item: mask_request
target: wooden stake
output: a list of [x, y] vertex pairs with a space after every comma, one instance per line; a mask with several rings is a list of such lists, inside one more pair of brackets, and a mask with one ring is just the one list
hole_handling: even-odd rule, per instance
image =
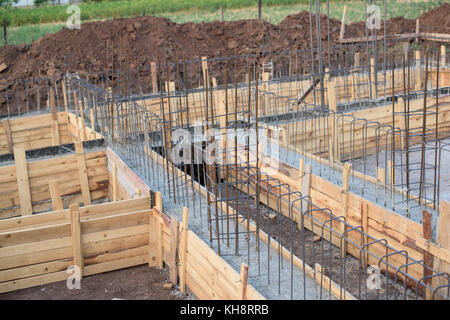
[[208, 69], [208, 65], [207, 61], [208, 57], [204, 56], [202, 58], [202, 63], [203, 81], [203, 85], [205, 88], [207, 83]]
[[95, 132], [95, 121], [94, 110], [92, 107], [90, 110], [90, 118], [91, 126], [90, 126], [93, 132], [94, 130]]
[[[450, 250], [450, 233], [448, 230], [448, 226], [450, 226], [450, 203], [446, 201], [441, 201], [439, 211], [438, 232], [437, 237], [437, 241], [440, 247], [447, 250]], [[450, 273], [450, 263], [439, 259], [435, 259], [434, 264], [437, 267], [433, 268], [438, 272], [445, 272]], [[446, 285], [447, 281], [442, 277], [433, 278], [433, 287], [435, 288], [442, 285]], [[443, 292], [447, 293], [446, 292], [447, 288], [443, 288]]]
[[15, 147], [14, 150], [14, 157], [16, 169], [17, 185], [18, 189], [21, 212], [22, 215], [32, 215], [32, 205], [27, 165], [25, 150], [23, 147]]
[[180, 286], [180, 291], [185, 294], [186, 291], [186, 277], [187, 261], [188, 239], [188, 219], [189, 213], [187, 208], [183, 206], [182, 221], [181, 235], [180, 244], [180, 264], [179, 268]]
[[52, 145], [55, 146], [59, 146], [60, 144], [60, 139], [58, 121], [56, 120], [51, 120], [52, 136]]
[[384, 186], [386, 185], [386, 181], [385, 170], [384, 168], [377, 168], [377, 179], [378, 183]]
[[148, 266], [151, 267], [158, 265], [157, 264], [157, 220], [155, 217], [155, 213], [153, 209], [151, 212], [150, 210], [148, 215], [149, 221], [149, 231], [148, 235], [149, 235], [148, 239], [149, 247], [149, 255]]
[[76, 136], [76, 141], [80, 141], [81, 134], [80, 133], [79, 119], [78, 114], [78, 101], [76, 91], [73, 91], [74, 99], [75, 112], [76, 130], [77, 138]]
[[155, 207], [156, 207], [158, 211], [162, 212], [163, 206], [162, 199], [162, 195], [158, 190], [155, 194]]
[[354, 66], [355, 68], [359, 68], [360, 64], [360, 53], [358, 52], [356, 52], [354, 58], [355, 62], [354, 60]]
[[299, 160], [299, 189], [302, 190], [303, 179], [304, 175], [304, 160], [305, 159], [301, 158]]
[[[157, 266], [161, 269], [163, 269], [164, 264], [163, 263], [163, 227], [162, 223], [159, 218], [156, 218], [156, 233], [157, 255], [156, 253], [157, 261]], [[154, 215], [159, 217], [160, 213], [162, 213], [162, 196], [160, 192], [156, 192], [156, 203], [155, 208], [158, 212]]]
[[393, 165], [392, 160], [388, 160], [388, 167], [389, 179], [389, 183], [391, 186], [395, 185], [395, 167]]
[[79, 268], [80, 272], [80, 275], [82, 278], [84, 265], [82, 249], [81, 234], [80, 218], [79, 209], [79, 204], [72, 204], [69, 206], [71, 222], [72, 241], [72, 245], [74, 261], [75, 266]]
[[419, 50], [417, 50], [415, 51], [415, 55], [416, 73], [415, 90], [421, 90], [422, 88], [422, 82], [421, 65], [420, 61], [421, 57], [421, 54]]
[[334, 112], [330, 113], [329, 122], [330, 127], [329, 129], [330, 133], [329, 140], [329, 156], [332, 163], [335, 159], [338, 155], [337, 154], [338, 147], [337, 138], [336, 130], [337, 132], [337, 120], [336, 116], [337, 112], [336, 89], [336, 85], [334, 80], [330, 80], [328, 83], [328, 95], [329, 109]]
[[3, 119], [2, 122], [5, 133], [6, 141], [7, 141], [8, 149], [9, 153], [13, 153], [14, 151], [12, 135], [9, 120], [7, 119]]
[[118, 189], [117, 172], [117, 166], [115, 162], [113, 162], [112, 167], [113, 167], [112, 178], [112, 185], [113, 201], [118, 201]]
[[177, 269], [177, 255], [179, 240], [178, 220], [174, 218], [172, 218], [170, 222], [170, 250], [169, 255], [170, 277], [170, 281], [174, 284], [176, 285], [177, 283], [178, 270]]
[[[312, 168], [310, 164], [308, 164], [304, 166], [304, 171], [302, 179], [301, 191], [302, 197], [308, 197], [310, 194], [311, 179], [312, 173]], [[301, 208], [303, 212], [303, 213], [307, 213], [309, 209], [309, 203], [306, 199], [302, 199], [304, 200], [301, 200]], [[297, 218], [297, 221], [299, 230], [300, 230], [304, 227], [301, 223], [301, 215], [299, 214]]]
[[376, 84], [376, 74], [377, 70], [375, 68], [375, 62], [374, 58], [372, 58], [370, 59], [371, 77], [371, 90], [372, 94], [371, 98], [373, 98], [373, 99], [377, 97]]
[[247, 265], [243, 263], [241, 265], [240, 277], [241, 275], [241, 298], [242, 300], [246, 300], [246, 296], [248, 277], [248, 265]]
[[339, 36], [340, 40], [343, 40], [344, 38], [345, 29], [345, 25], [346, 11], [347, 7], [348, 6], [344, 5], [343, 13], [341, 23], [340, 38]]
[[155, 62], [151, 62], [151, 68], [152, 86], [152, 92], [154, 93], [158, 93], [158, 86], [157, 69], [157, 65]]
[[[365, 235], [364, 236], [364, 244], [367, 244], [368, 238], [367, 236], [368, 232], [368, 216], [369, 216], [368, 212], [369, 208], [369, 204], [366, 202], [361, 202], [361, 209], [360, 207], [361, 213], [361, 225], [363, 229], [363, 231], [367, 234]], [[366, 265], [370, 264], [369, 263], [368, 258], [368, 252], [365, 252], [364, 257]], [[361, 263], [363, 263], [362, 260]], [[365, 265], [364, 268], [366, 267]]]
[[440, 50], [441, 50], [440, 57], [441, 61], [440, 62], [441, 67], [444, 67], [446, 62], [446, 49], [445, 45], [441, 45]]
[[82, 142], [76, 142], [75, 144], [74, 142], [75, 148], [76, 158], [78, 167], [78, 171], [82, 196], [83, 201], [84, 205], [90, 205], [91, 203], [89, 184], [85, 159], [84, 150]]
[[67, 98], [65, 82], [65, 77], [62, 82], [62, 86], [63, 98], [65, 110], [66, 114], [68, 111], [68, 107]]
[[54, 94], [54, 89], [52, 83], [51, 84], [49, 88], [49, 102], [51, 109], [52, 116], [52, 120], [57, 120], [56, 110], [56, 106]]
[[[423, 225], [422, 223], [423, 231], [423, 238], [426, 240], [431, 240], [432, 236], [432, 232], [431, 223], [432, 215], [428, 212], [424, 210], [423, 213]], [[432, 269], [433, 267], [433, 256], [426, 250], [424, 250], [424, 266], [428, 267], [429, 268], [424, 267], [424, 277], [432, 275], [432, 271], [427, 268]], [[427, 300], [431, 299], [431, 291], [432, 290], [429, 289], [425, 290], [425, 297]], [[425, 283], [430, 286], [432, 281], [431, 277], [430, 279], [425, 279]]]
[[51, 180], [49, 183], [49, 190], [52, 202], [53, 210], [56, 211], [63, 210], [63, 204], [60, 191], [59, 184], [57, 180]]

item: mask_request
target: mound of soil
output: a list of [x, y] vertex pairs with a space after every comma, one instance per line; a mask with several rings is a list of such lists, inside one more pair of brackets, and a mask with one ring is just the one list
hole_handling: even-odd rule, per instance
[[450, 3], [446, 3], [441, 6], [427, 12], [423, 14], [419, 17], [420, 23], [420, 27], [421, 31], [425, 32], [450, 33]]
[[[282, 50], [309, 48], [309, 15], [307, 11], [287, 17], [279, 26], [257, 20], [246, 20], [225, 22], [193, 23], [177, 24], [167, 19], [148, 16], [83, 24], [80, 30], [63, 29], [56, 34], [48, 35], [19, 50], [14, 51], [14, 46], [0, 47], [0, 59], [5, 60], [10, 67], [2, 76], [18, 79], [47, 76], [57, 76], [67, 71], [72, 72], [87, 71], [95, 73], [107, 69], [107, 42], [114, 44], [115, 64], [121, 64], [122, 68], [143, 66], [159, 58], [163, 62], [167, 59], [174, 59], [176, 51], [190, 59], [199, 59], [203, 56], [213, 57], [254, 54], [266, 50], [276, 52]], [[339, 33], [340, 21], [330, 20], [331, 38], [335, 40]], [[322, 40], [327, 39], [326, 24], [322, 24]], [[326, 15], [320, 18], [325, 21]]]

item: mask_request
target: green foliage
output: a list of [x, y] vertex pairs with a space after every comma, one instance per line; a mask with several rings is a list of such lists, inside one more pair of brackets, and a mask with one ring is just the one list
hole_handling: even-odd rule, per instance
[[0, 0], [0, 7], [3, 8], [9, 8], [14, 4], [18, 2], [20, 0]]
[[[146, 0], [116, 1], [102, 0], [104, 1], [88, 0], [80, 5], [82, 21], [123, 17], [129, 17], [139, 15], [145, 10], [147, 14], [153, 14], [171, 13], [179, 11], [196, 10], [217, 11], [222, 5], [226, 8], [239, 8], [257, 6], [257, 0]], [[56, 6], [58, 5], [33, 8], [13, 8], [5, 12], [0, 12], [0, 18], [7, 17], [10, 25], [15, 26], [30, 24], [64, 22], [69, 16], [66, 12], [68, 5]], [[282, 5], [290, 5], [302, 3], [307, 4], [309, 0], [263, 0], [263, 6]]]
[[52, 0], [34, 0], [34, 4], [36, 7], [40, 7], [49, 3]]

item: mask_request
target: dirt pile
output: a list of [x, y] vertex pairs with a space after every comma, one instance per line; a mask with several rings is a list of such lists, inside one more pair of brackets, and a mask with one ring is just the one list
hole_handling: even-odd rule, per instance
[[423, 32], [450, 33], [450, 3], [446, 3], [441, 6], [427, 12], [423, 14], [419, 17], [420, 23], [420, 30]]
[[[416, 24], [415, 20], [408, 19], [401, 17], [397, 17], [386, 21], [386, 33], [388, 36], [398, 34], [411, 33], [415, 33]], [[345, 31], [345, 38], [358, 37], [366, 37], [366, 21], [360, 21], [346, 26]], [[382, 20], [380, 23], [380, 29], [375, 30], [377, 35], [384, 35], [384, 23]], [[373, 34], [371, 32], [369, 29], [369, 36]]]
[[[146, 16], [129, 19], [120, 19], [82, 24], [81, 30], [64, 29], [53, 35], [47, 35], [28, 46], [17, 49], [11, 45], [0, 49], [0, 59], [5, 59], [10, 67], [4, 75], [8, 78], [23, 79], [46, 76], [57, 76], [67, 70], [71, 72], [80, 71], [98, 72], [107, 69], [107, 42], [114, 44], [114, 55], [123, 68], [144, 66], [158, 57], [162, 60], [174, 58], [176, 51], [190, 59], [198, 59], [204, 56], [213, 57], [254, 54], [266, 50], [275, 52], [309, 47], [309, 12], [303, 12], [289, 16], [278, 25], [256, 20], [246, 20], [226, 22], [195, 23], [177, 24], [167, 19]], [[339, 33], [340, 21], [330, 20], [331, 39], [336, 39]], [[323, 40], [327, 39], [326, 24], [322, 24], [321, 36]], [[320, 18], [325, 21], [326, 15]]]

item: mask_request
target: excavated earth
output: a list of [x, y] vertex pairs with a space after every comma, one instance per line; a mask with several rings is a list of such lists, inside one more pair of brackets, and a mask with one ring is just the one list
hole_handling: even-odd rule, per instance
[[[86, 23], [78, 30], [63, 29], [55, 34], [48, 34], [29, 45], [22, 44], [14, 46], [10, 45], [0, 47], [0, 61], [8, 64], [8, 69], [0, 73], [0, 92], [14, 89], [16, 81], [47, 77], [59, 77], [66, 72], [77, 72], [82, 76], [97, 74], [102, 71], [111, 69], [111, 46], [114, 52], [114, 68], [141, 70], [141, 76], [147, 76], [149, 63], [158, 59], [164, 64], [166, 60], [175, 61], [177, 51], [181, 57], [189, 59], [199, 59], [203, 56], [214, 57], [256, 55], [241, 61], [229, 61], [235, 70], [244, 69], [238, 67], [253, 63], [262, 52], [277, 52], [310, 48], [310, 21], [308, 12], [304, 11], [297, 14], [289, 15], [279, 25], [257, 20], [247, 20], [220, 22], [177, 24], [167, 19], [148, 16]], [[420, 18], [422, 31], [450, 33], [450, 4], [447, 4], [425, 13]], [[416, 21], [398, 17], [387, 21], [387, 31], [389, 35], [415, 32]], [[365, 36], [364, 22], [357, 22], [346, 26], [345, 38]], [[330, 18], [330, 43], [336, 44], [339, 37], [341, 22]], [[321, 39], [327, 41], [327, 15], [321, 15]], [[0, 95], [0, 113], [4, 113], [6, 98]], [[327, 54], [326, 45], [324, 45], [324, 54]], [[316, 26], [314, 17], [311, 25]], [[377, 34], [383, 34], [382, 29]], [[222, 67], [227, 63], [222, 61]]]

